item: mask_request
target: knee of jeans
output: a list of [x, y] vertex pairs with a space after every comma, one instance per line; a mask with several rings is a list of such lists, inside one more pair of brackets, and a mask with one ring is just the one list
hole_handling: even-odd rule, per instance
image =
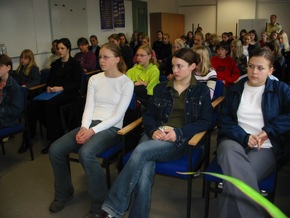
[[83, 162], [89, 159], [96, 159], [96, 156], [94, 152], [93, 152], [89, 149], [88, 149], [84, 146], [82, 146], [79, 151], [79, 155], [80, 161], [81, 163], [85, 163]]
[[61, 145], [58, 144], [54, 142], [55, 143], [52, 143], [49, 149], [49, 155], [50, 159], [52, 157], [54, 157], [60, 154], [61, 153], [60, 151]]
[[133, 159], [138, 162], [142, 159], [140, 158], [143, 158], [144, 156], [145, 155], [144, 150], [142, 146], [137, 146], [134, 150], [130, 158], [131, 159]]
[[151, 186], [153, 182], [153, 177], [155, 173], [155, 162], [151, 161], [153, 162], [147, 162], [144, 166], [142, 170], [142, 172], [138, 182], [138, 186], [140, 187], [144, 187], [144, 188], [148, 186], [148, 185]]

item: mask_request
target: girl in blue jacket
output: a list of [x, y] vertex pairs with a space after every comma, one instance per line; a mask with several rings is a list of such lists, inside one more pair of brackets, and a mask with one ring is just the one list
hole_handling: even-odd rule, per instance
[[[240, 81], [228, 90], [219, 118], [219, 143], [217, 151], [217, 158], [224, 174], [240, 179], [259, 192], [258, 182], [271, 174], [275, 169], [276, 161], [279, 156], [283, 144], [281, 136], [290, 130], [290, 89], [287, 84], [269, 79], [274, 70], [273, 66], [274, 58], [270, 50], [263, 48], [259, 48], [254, 50], [250, 56], [247, 72], [248, 76]], [[225, 182], [219, 207], [219, 217], [265, 217], [265, 211], [254, 202], [232, 185]]]

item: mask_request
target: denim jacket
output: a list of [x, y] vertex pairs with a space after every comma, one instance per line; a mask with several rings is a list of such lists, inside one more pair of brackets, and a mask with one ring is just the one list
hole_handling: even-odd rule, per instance
[[[188, 89], [186, 90], [184, 112], [185, 126], [178, 128], [174, 128], [177, 137], [176, 142], [177, 146], [181, 146], [191, 138], [195, 134], [206, 130], [210, 128], [211, 124], [212, 108], [210, 94], [208, 87], [201, 83], [197, 83], [196, 79], [192, 76], [192, 82]], [[161, 83], [155, 86], [153, 94], [149, 101], [147, 110], [143, 117], [143, 121], [145, 132], [150, 138], [152, 135], [159, 127], [168, 122], [168, 120], [172, 112], [173, 108], [173, 88], [165, 84], [167, 83]]]
[[[277, 155], [281, 151], [281, 147], [284, 145], [283, 140], [283, 134], [290, 130], [290, 87], [286, 84], [282, 82], [272, 80], [268, 78], [265, 85], [265, 89], [262, 98], [262, 110], [264, 122], [264, 127], [262, 128], [267, 134], [271, 142], [274, 151]], [[218, 120], [218, 125], [219, 129], [218, 140], [219, 140], [223, 137], [227, 137], [236, 141], [242, 145], [243, 147], [247, 147], [247, 145], [250, 134], [246, 132], [238, 125], [237, 110], [238, 110], [242, 94], [244, 88], [244, 84], [248, 79], [247, 77], [239, 81], [236, 85], [235, 85], [228, 90], [226, 97], [222, 105], [222, 109], [219, 115]]]
[[0, 128], [12, 126], [17, 124], [20, 116], [23, 109], [23, 99], [22, 95], [21, 88], [17, 82], [9, 74], [6, 84], [7, 85], [3, 88], [2, 93], [3, 99], [1, 104], [0, 105]]

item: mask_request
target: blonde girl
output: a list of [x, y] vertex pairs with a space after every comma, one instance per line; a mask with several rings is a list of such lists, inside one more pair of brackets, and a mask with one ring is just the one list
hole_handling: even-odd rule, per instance
[[283, 31], [282, 33], [280, 32], [277, 37], [277, 40], [278, 38], [280, 45], [282, 55], [283, 54], [286, 52], [289, 52], [290, 49], [289, 44], [289, 40], [287, 35], [286, 32]]
[[31, 87], [40, 84], [41, 79], [39, 69], [35, 61], [33, 52], [28, 49], [26, 49], [21, 52], [19, 59], [19, 65], [16, 71], [13, 75], [14, 77], [21, 86], [26, 87]]
[[141, 45], [138, 49], [136, 53], [137, 60], [137, 64], [135, 64], [133, 68], [129, 69], [126, 74], [134, 83], [134, 91], [136, 95], [136, 98], [146, 105], [146, 103], [150, 96], [152, 96], [154, 87], [159, 83], [160, 83], [159, 79], [160, 75], [156, 58], [152, 57], [152, 49], [148, 46]]
[[[144, 35], [145, 36], [142, 36], [141, 40], [141, 44], [142, 46], [146, 46], [150, 47], [150, 38], [148, 36]], [[156, 54], [154, 50], [152, 48], [151, 51], [152, 49], [152, 54], [151, 54], [153, 58], [157, 60], [156, 58]], [[133, 59], [133, 63], [135, 64], [137, 63], [137, 59], [136, 52]]]
[[193, 72], [194, 72], [195, 77], [198, 81], [206, 84], [210, 90], [210, 95], [212, 100], [214, 92], [217, 78], [217, 74], [215, 70], [213, 68], [211, 64], [209, 55], [208, 51], [205, 47], [201, 45], [197, 45], [192, 48], [192, 50], [196, 52], [200, 57], [200, 62], [197, 66]]
[[236, 39], [231, 42], [231, 52], [230, 56], [234, 59], [239, 69], [240, 69], [241, 75], [246, 74], [247, 62], [247, 58], [243, 53], [243, 47], [240, 40], [238, 39]]

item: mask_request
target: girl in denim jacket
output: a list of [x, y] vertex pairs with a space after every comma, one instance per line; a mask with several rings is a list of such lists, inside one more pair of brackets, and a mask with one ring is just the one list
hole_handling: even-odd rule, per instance
[[[147, 111], [143, 117], [143, 122], [145, 133], [141, 140], [110, 190], [102, 207], [104, 211], [103, 217], [114, 217], [118, 218], [123, 216], [129, 205], [131, 200], [131, 196], [134, 196], [132, 208], [129, 213], [129, 217], [149, 218], [150, 200], [156, 161], [161, 162], [171, 161], [184, 155], [187, 149], [187, 142], [194, 134], [208, 129], [211, 124], [211, 117], [212, 109], [209, 89], [203, 84], [197, 82], [193, 74], [194, 70], [200, 61], [199, 57], [195, 52], [188, 48], [182, 48], [173, 54], [172, 65], [174, 76], [168, 83], [160, 83], [154, 89], [153, 96], [149, 99]], [[131, 195], [133, 191], [136, 195]]]

